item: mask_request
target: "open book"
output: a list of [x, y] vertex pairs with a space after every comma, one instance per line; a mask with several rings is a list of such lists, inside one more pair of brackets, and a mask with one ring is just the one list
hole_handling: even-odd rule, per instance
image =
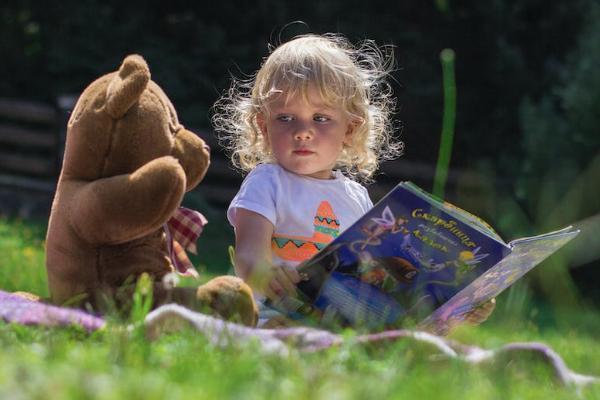
[[372, 327], [397, 325], [407, 318], [420, 323], [421, 327], [435, 331], [435, 327], [460, 318], [469, 311], [497, 295], [577, 235], [579, 231], [568, 228], [538, 236], [519, 239], [506, 243], [482, 220], [446, 202], [441, 201], [409, 182], [402, 182], [391, 191], [366, 214], [316, 255], [298, 267], [302, 280], [298, 285], [299, 298], [286, 298], [274, 307], [284, 311], [292, 317], [311, 316], [318, 319], [333, 318], [340, 323], [353, 326], [364, 325]]

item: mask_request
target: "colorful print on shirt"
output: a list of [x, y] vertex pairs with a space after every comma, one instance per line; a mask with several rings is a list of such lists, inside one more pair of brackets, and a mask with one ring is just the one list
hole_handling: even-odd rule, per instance
[[326, 201], [322, 201], [319, 205], [314, 220], [314, 232], [311, 237], [280, 235], [282, 234], [274, 234], [272, 240], [272, 249], [273, 253], [283, 260], [296, 261], [303, 261], [308, 259], [314, 255], [340, 234], [340, 224], [330, 204]]

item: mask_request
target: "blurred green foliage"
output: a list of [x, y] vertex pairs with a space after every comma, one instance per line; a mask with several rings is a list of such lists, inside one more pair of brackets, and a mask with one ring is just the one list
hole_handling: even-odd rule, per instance
[[[593, 160], [600, 156], [600, 4], [594, 4], [590, 9], [586, 23], [576, 45], [567, 57], [565, 65], [555, 83], [549, 86], [547, 91], [536, 100], [526, 96], [522, 102], [520, 109], [520, 118], [523, 137], [521, 143], [524, 154], [516, 170], [521, 171], [516, 180], [517, 195], [521, 200], [531, 202], [530, 207], [539, 204], [540, 193], [544, 195], [545, 207], [537, 208], [540, 217], [547, 216], [586, 169], [593, 167]], [[597, 198], [598, 193], [586, 192], [594, 198], [578, 207], [570, 207], [569, 219], [590, 215], [594, 211], [590, 206], [598, 207]], [[596, 170], [586, 189], [590, 189], [600, 178], [600, 171]], [[550, 193], [542, 188], [550, 178], [555, 187]]]
[[[515, 194], [529, 213], [529, 224], [521, 222], [521, 226], [533, 226], [546, 230], [570, 224], [575, 224], [591, 216], [596, 216], [596, 224], [584, 227], [571, 259], [596, 260], [600, 259], [600, 241], [584, 240], [596, 236], [600, 231], [600, 203], [597, 198], [600, 193], [600, 75], [600, 3], [593, 3], [588, 10], [583, 28], [575, 46], [569, 53], [564, 66], [555, 83], [537, 101], [527, 97], [521, 102], [520, 117], [523, 139], [521, 143], [524, 155], [516, 165]], [[556, 304], [572, 304], [577, 295], [567, 272], [560, 265], [560, 260], [555, 258], [544, 271], [537, 271], [537, 281], [546, 295]]]

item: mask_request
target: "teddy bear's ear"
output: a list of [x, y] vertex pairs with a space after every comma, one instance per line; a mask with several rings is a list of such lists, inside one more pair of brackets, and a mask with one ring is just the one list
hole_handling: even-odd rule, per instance
[[129, 109], [138, 100], [145, 89], [150, 78], [150, 72], [147, 64], [141, 56], [137, 55], [129, 55], [124, 60], [117, 73], [113, 78], [107, 87], [106, 108], [107, 112], [114, 118], [121, 118]]

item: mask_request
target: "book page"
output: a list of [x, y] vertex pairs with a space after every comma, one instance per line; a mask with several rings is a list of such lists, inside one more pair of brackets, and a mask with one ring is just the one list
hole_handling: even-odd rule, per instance
[[504, 243], [503, 240], [487, 222], [475, 215], [469, 212], [446, 201], [442, 200], [423, 190], [411, 182], [402, 182], [398, 185], [406, 188], [416, 195], [435, 205], [449, 214], [478, 230], [483, 233], [500, 242]]
[[353, 225], [342, 233], [318, 254], [297, 268], [303, 279], [298, 283], [299, 295], [322, 312], [329, 308], [336, 308], [350, 325], [366, 324], [372, 326], [379, 324], [393, 324], [407, 317], [419, 321], [450, 299], [457, 293], [512, 251], [505, 242], [490, 235], [472, 223], [455, 217], [456, 213], [412, 188], [401, 184], [394, 189]]
[[436, 331], [435, 327], [447, 325], [449, 321], [459, 321], [463, 319], [465, 314], [477, 306], [495, 297], [519, 279], [530, 270], [559, 249], [576, 236], [579, 232], [578, 230], [572, 231], [568, 227], [560, 231], [534, 237], [521, 239], [511, 242], [512, 252], [507, 256], [437, 309], [420, 324], [420, 328]]

